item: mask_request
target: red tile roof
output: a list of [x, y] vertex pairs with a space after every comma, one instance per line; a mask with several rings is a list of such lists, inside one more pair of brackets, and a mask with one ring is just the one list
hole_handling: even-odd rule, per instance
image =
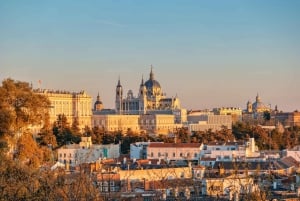
[[202, 143], [149, 143], [151, 144], [147, 147], [158, 148], [199, 148], [201, 144]]

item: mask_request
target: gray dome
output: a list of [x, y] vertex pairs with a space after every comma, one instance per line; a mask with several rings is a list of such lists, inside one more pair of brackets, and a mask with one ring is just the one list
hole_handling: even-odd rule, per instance
[[152, 66], [151, 68], [150, 76], [149, 80], [146, 81], [145, 84], [144, 84], [147, 90], [147, 94], [150, 96], [155, 95], [161, 95], [161, 87], [159, 83], [159, 82], [154, 79], [154, 75], [152, 70]]
[[94, 104], [94, 105], [103, 104], [100, 100], [97, 100]]
[[149, 80], [145, 82], [145, 85], [147, 89], [156, 88], [161, 88], [161, 87], [158, 81], [149, 79]]

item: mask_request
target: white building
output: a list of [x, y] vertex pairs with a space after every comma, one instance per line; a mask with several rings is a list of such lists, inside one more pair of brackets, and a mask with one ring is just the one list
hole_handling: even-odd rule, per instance
[[300, 146], [296, 146], [292, 149], [287, 149], [283, 150], [283, 155], [287, 157], [291, 156], [292, 157], [298, 162], [300, 162]]
[[147, 149], [148, 145], [152, 142], [136, 142], [131, 144], [130, 145], [130, 158], [133, 159], [146, 159], [147, 157]]
[[92, 142], [91, 137], [81, 137], [81, 142], [78, 144], [74, 144], [66, 145], [58, 150], [58, 160], [60, 163], [69, 164], [70, 166], [74, 166], [78, 165], [82, 163], [87, 163], [96, 161], [100, 159], [107, 158], [118, 158], [120, 155], [120, 144], [96, 145], [92, 144]]
[[201, 159], [206, 158], [216, 158], [217, 161], [231, 161], [234, 159], [245, 159], [248, 157], [258, 157], [261, 155], [260, 154], [256, 145], [255, 146], [255, 142], [254, 138], [250, 138], [249, 141], [245, 142], [222, 142], [224, 143], [216, 142], [212, 142], [208, 144], [203, 146], [203, 148], [200, 153], [200, 155]]
[[184, 160], [197, 161], [199, 160], [199, 156], [200, 150], [201, 150], [203, 145], [199, 143], [150, 143], [147, 149], [147, 159], [163, 159], [167, 161]]

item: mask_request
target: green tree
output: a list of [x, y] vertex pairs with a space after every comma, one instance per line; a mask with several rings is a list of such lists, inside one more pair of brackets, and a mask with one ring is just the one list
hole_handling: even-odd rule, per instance
[[72, 121], [71, 130], [73, 134], [74, 135], [78, 137], [81, 137], [82, 135], [82, 134], [79, 127], [79, 122], [77, 117], [75, 117], [73, 123]]
[[66, 117], [64, 114], [60, 114], [57, 119], [55, 123], [54, 121], [53, 128], [53, 132], [56, 137], [56, 139], [58, 147], [60, 147], [68, 143], [75, 142], [73, 143], [77, 143], [80, 141], [80, 137], [77, 136], [73, 134], [70, 127]]
[[102, 144], [103, 142], [103, 137], [105, 132], [104, 128], [100, 127], [94, 127], [92, 130], [91, 136], [92, 138], [92, 142], [95, 144]]

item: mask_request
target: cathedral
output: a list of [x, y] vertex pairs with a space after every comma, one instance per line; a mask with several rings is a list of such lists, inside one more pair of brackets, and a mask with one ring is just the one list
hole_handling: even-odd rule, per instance
[[149, 78], [145, 83], [143, 78], [142, 78], [137, 95], [134, 97], [132, 90], [128, 90], [127, 94], [124, 95], [120, 79], [118, 80], [115, 95], [115, 109], [104, 109], [98, 93], [97, 100], [94, 105], [92, 121], [92, 127], [98, 126], [108, 131], [121, 131], [125, 133], [129, 131], [138, 132], [142, 132], [160, 134], [165, 134], [172, 133], [176, 129], [182, 127], [182, 123], [187, 121], [187, 109], [181, 108], [180, 101], [177, 96], [172, 98], [166, 97], [166, 94], [162, 90], [160, 83], [154, 79], [154, 75], [152, 67], [151, 68]]
[[180, 110], [181, 108], [180, 102], [177, 96], [173, 98], [167, 98], [163, 92], [159, 82], [154, 79], [154, 75], [152, 67], [151, 68], [149, 78], [145, 83], [142, 77], [141, 83], [139, 87], [139, 91], [137, 96], [134, 96], [132, 90], [129, 90], [125, 96], [123, 93], [123, 88], [119, 78], [116, 88], [115, 109], [117, 114], [162, 114], [171, 113], [175, 110]]
[[265, 105], [261, 100], [261, 99], [257, 93], [256, 100], [254, 103], [250, 103], [252, 102], [250, 101], [247, 102], [247, 107], [246, 112], [251, 113], [262, 113], [266, 111], [269, 111], [270, 113], [271, 109], [270, 106]]

